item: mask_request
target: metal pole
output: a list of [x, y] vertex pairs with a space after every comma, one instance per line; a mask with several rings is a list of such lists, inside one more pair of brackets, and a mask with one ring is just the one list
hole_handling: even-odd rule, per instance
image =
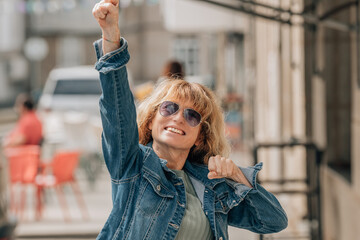
[[316, 149], [316, 168], [317, 184], [316, 193], [317, 199], [317, 203], [318, 213], [317, 211], [318, 217], [318, 239], [320, 240], [324, 239], [322, 237], [322, 216], [321, 205], [322, 207], [321, 200], [322, 202], [320, 187], [320, 169], [322, 161], [323, 152], [319, 151], [319, 149]]

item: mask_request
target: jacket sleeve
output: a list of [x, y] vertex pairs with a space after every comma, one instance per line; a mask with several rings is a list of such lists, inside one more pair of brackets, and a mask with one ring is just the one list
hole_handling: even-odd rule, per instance
[[257, 166], [246, 168], [241, 168], [244, 174], [254, 188], [250, 188], [242, 184], [229, 180], [226, 181], [235, 189], [233, 199], [237, 199], [229, 203], [231, 209], [228, 214], [228, 223], [232, 226], [249, 230], [253, 232], [265, 234], [278, 232], [286, 228], [288, 223], [287, 215], [286, 214], [279, 202], [274, 195], [269, 192], [256, 182], [256, 176], [262, 167], [262, 163], [255, 165]]
[[102, 94], [99, 101], [101, 118], [103, 127], [102, 140], [102, 146], [105, 161], [110, 174], [113, 181], [119, 180], [125, 176], [128, 176], [134, 173], [135, 162], [139, 148], [138, 141], [138, 131], [136, 119], [136, 111], [133, 97], [129, 86], [126, 65], [129, 60], [128, 46], [125, 39], [121, 37], [121, 47], [118, 49], [103, 56], [102, 49], [102, 40], [94, 41], [94, 45], [97, 57], [97, 61], [94, 68], [100, 72], [100, 81], [102, 90]]

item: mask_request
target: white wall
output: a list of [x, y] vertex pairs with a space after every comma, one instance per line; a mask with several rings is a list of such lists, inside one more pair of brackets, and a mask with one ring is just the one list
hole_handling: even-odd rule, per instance
[[162, 0], [162, 10], [165, 22], [165, 26], [169, 31], [178, 32], [202, 32], [235, 31], [243, 32], [247, 24], [247, 18], [235, 11], [226, 9], [203, 2], [198, 2], [191, 0]]

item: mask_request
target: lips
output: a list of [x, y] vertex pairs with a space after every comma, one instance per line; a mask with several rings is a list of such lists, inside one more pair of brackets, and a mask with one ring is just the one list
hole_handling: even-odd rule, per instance
[[185, 135], [185, 132], [179, 129], [172, 127], [166, 127], [165, 130], [167, 130], [167, 131], [181, 135]]

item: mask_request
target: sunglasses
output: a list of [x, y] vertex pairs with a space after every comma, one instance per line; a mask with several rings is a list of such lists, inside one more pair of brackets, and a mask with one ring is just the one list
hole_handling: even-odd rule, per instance
[[[196, 111], [190, 108], [186, 108], [185, 110], [184, 108], [183, 114], [184, 118], [188, 124], [192, 127], [195, 127], [201, 123], [201, 114]], [[179, 111], [180, 107], [178, 104], [170, 101], [165, 101], [161, 103], [159, 109], [159, 113], [164, 117], [166, 117], [175, 114]]]

